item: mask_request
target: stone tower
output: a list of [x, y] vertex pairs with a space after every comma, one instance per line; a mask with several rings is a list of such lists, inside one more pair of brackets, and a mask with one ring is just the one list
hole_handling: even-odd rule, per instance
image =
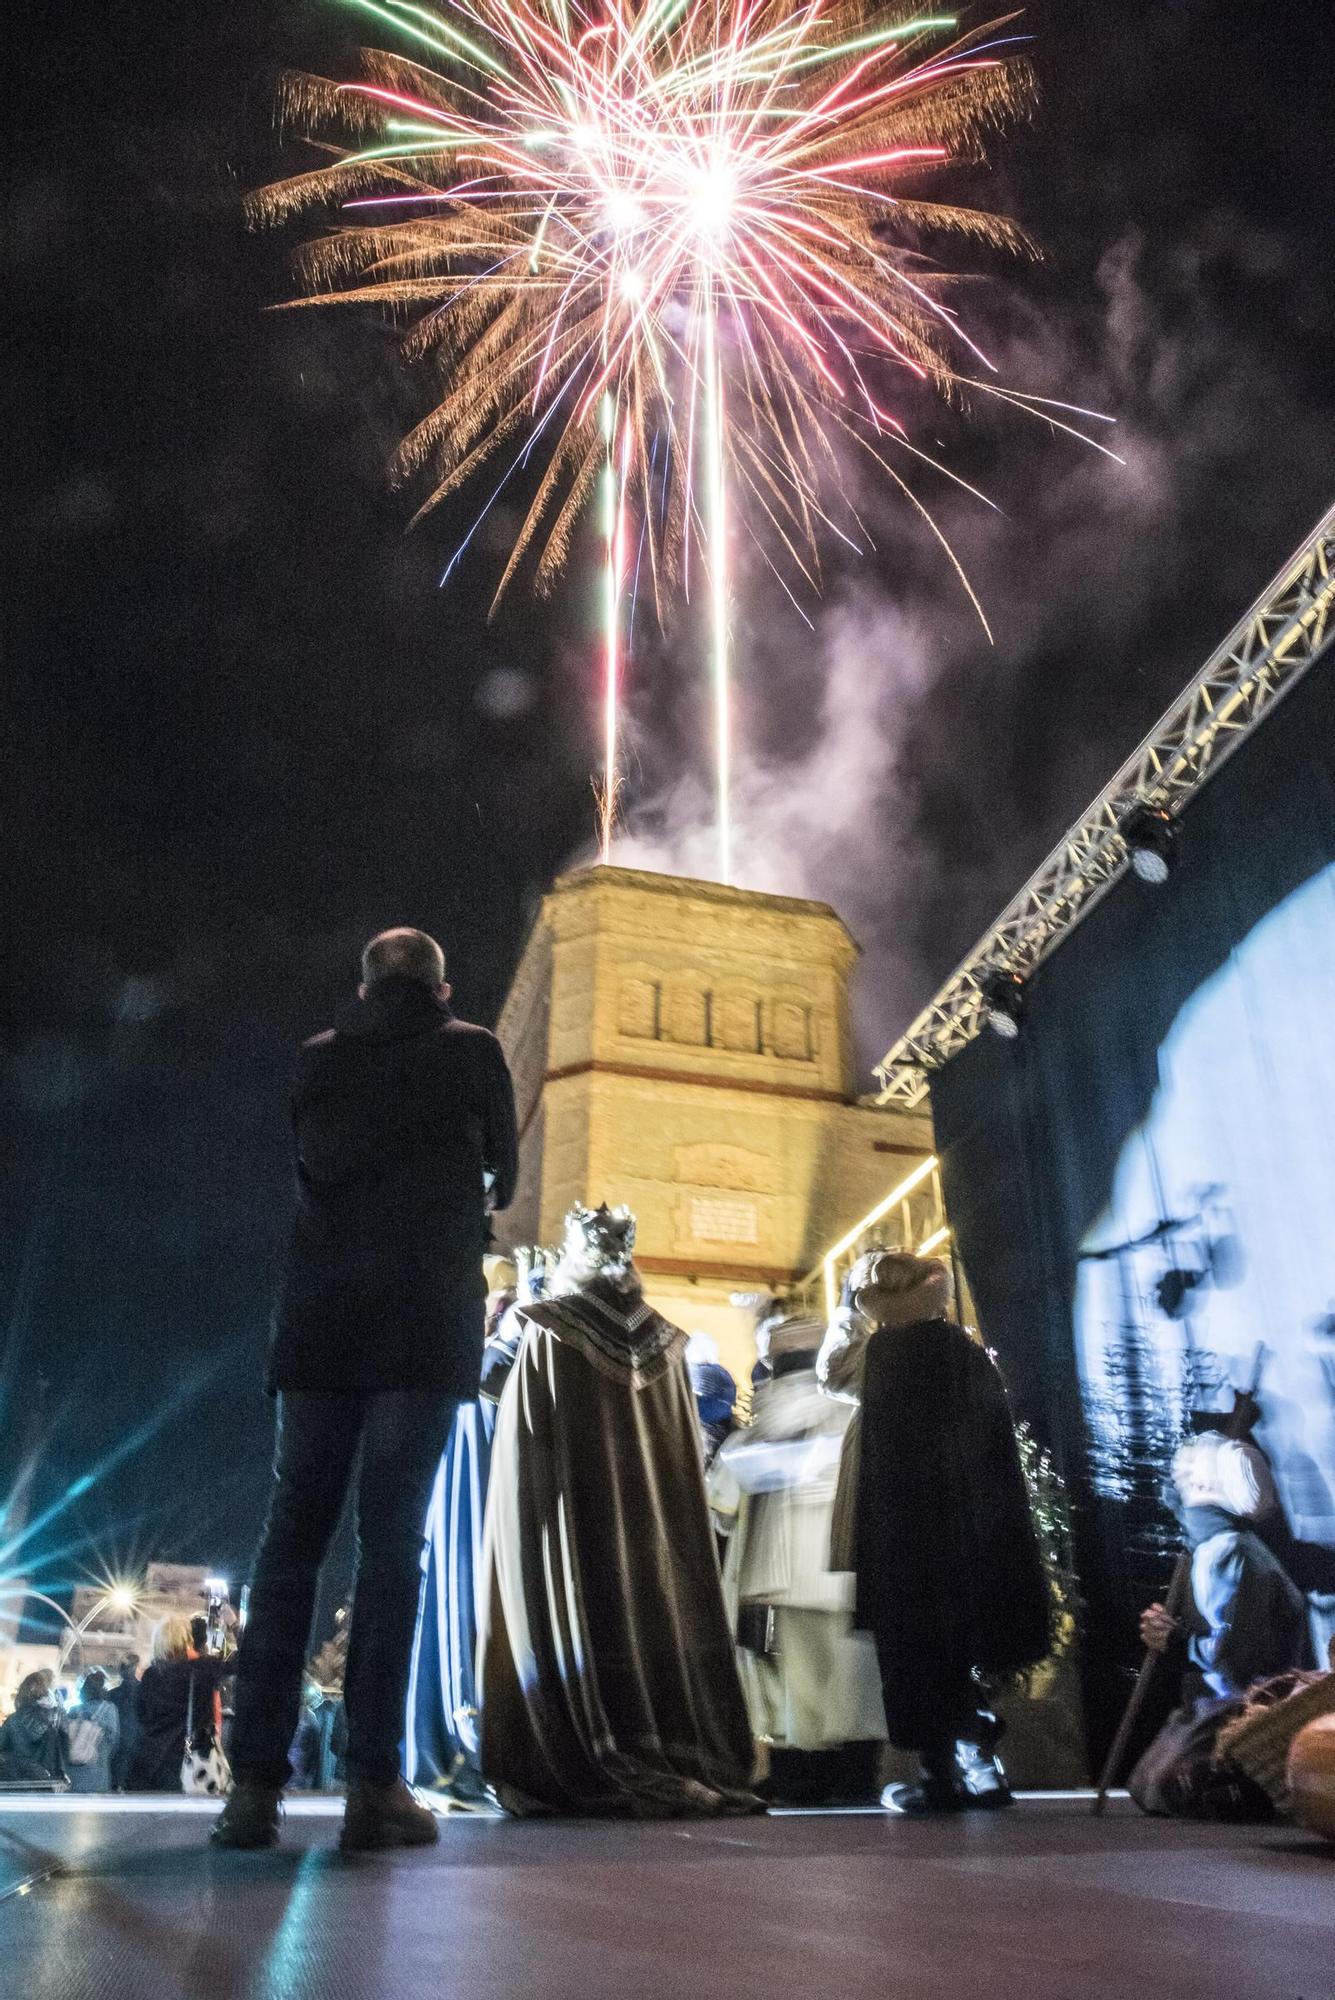
[[522, 956], [498, 1026], [515, 1078], [521, 1134], [520, 1188], [500, 1227], [509, 1242], [554, 1242], [573, 1201], [626, 1203], [638, 1217], [637, 1259], [651, 1300], [680, 1325], [714, 1335], [725, 1363], [744, 1380], [752, 1361], [751, 1314], [733, 1303], [733, 1294], [792, 1285], [932, 1147], [928, 1118], [858, 1101], [848, 988], [859, 947], [827, 905], [613, 867], [598, 867], [561, 876], [546, 897]]

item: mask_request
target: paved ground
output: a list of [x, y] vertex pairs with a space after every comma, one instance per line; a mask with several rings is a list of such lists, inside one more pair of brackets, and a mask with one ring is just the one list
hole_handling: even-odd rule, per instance
[[396, 1857], [339, 1858], [330, 1846], [338, 1824], [320, 1801], [291, 1817], [278, 1854], [214, 1854], [202, 1842], [210, 1809], [180, 1800], [172, 1811], [30, 1801], [0, 1803], [0, 1990], [22, 2000], [418, 2000], [654, 2000], [706, 1994], [724, 2000], [945, 2000], [1123, 2000], [1335, 2000], [1335, 1853], [1286, 1830], [1194, 1827], [1142, 1820], [1123, 1800], [1095, 1823], [1084, 1801], [1043, 1800], [1006, 1815], [917, 1824], [875, 1816], [777, 1816], [754, 1821], [644, 1826], [448, 1819], [439, 1848]]

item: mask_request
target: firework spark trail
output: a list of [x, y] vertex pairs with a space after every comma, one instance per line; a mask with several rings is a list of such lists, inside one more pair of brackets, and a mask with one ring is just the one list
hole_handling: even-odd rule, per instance
[[630, 634], [621, 617], [631, 517], [638, 522], [659, 617], [670, 589], [689, 589], [696, 546], [706, 585], [721, 873], [730, 876], [729, 525], [740, 517], [786, 588], [785, 568], [816, 584], [823, 530], [863, 547], [867, 536], [837, 477], [841, 441], [854, 438], [936, 529], [887, 452], [924, 458], [887, 404], [896, 373], [945, 393], [988, 393], [1068, 430], [1077, 412], [962, 373], [964, 357], [989, 369], [920, 248], [932, 232], [1020, 248], [1020, 234], [1003, 218], [922, 198], [922, 176], [977, 152], [982, 135], [1025, 107], [1028, 81], [1001, 21], [956, 37], [951, 16], [909, 17], [863, 0], [444, 0], [438, 11], [404, 0], [348, 0], [407, 39], [410, 54], [367, 51], [359, 83], [289, 80], [283, 110], [323, 144], [352, 141], [331, 163], [256, 196], [256, 214], [271, 221], [311, 207], [333, 210], [334, 230], [303, 252], [304, 304], [377, 303], [410, 320], [409, 352], [437, 358], [445, 378], [438, 403], [400, 446], [397, 472], [434, 479], [419, 515], [466, 484], [486, 459], [503, 450], [509, 467], [485, 506], [532, 460], [537, 484], [496, 592], [498, 599], [530, 550], [544, 590], [564, 565], [582, 512], [601, 479], [606, 493], [602, 853], [609, 855], [617, 802], [618, 711]]
[[629, 423], [622, 419], [619, 451], [614, 432], [615, 415], [611, 397], [604, 396], [602, 423], [607, 442], [607, 458], [604, 472], [605, 592], [603, 782], [599, 795], [599, 846], [602, 862], [609, 863], [620, 783], [619, 762], [619, 690], [622, 642], [622, 597], [626, 566], [627, 521], [626, 488], [630, 470], [631, 432]]
[[709, 578], [716, 775], [716, 818], [720, 880], [726, 884], [732, 881], [731, 772], [732, 733], [728, 633], [728, 528], [724, 466], [725, 434], [724, 393], [717, 337], [717, 308], [711, 292], [704, 305], [704, 340], [707, 519], [710, 572]]

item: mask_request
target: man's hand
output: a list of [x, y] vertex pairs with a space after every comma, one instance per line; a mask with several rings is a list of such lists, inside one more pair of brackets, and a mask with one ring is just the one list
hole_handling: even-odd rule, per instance
[[1165, 1653], [1173, 1639], [1181, 1629], [1179, 1621], [1169, 1614], [1162, 1603], [1156, 1602], [1142, 1612], [1140, 1622], [1140, 1637], [1144, 1648], [1159, 1654]]

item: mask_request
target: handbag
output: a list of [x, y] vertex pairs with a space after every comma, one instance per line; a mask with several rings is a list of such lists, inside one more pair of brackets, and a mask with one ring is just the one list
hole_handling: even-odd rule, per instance
[[95, 1764], [101, 1752], [104, 1733], [99, 1724], [87, 1717], [76, 1717], [70, 1719], [68, 1756], [70, 1764], [83, 1767]]
[[232, 1773], [217, 1734], [211, 1734], [203, 1747], [196, 1743], [193, 1723], [195, 1675], [192, 1670], [189, 1686], [184, 1751], [180, 1775], [182, 1792], [188, 1795], [221, 1798], [232, 1788]]

